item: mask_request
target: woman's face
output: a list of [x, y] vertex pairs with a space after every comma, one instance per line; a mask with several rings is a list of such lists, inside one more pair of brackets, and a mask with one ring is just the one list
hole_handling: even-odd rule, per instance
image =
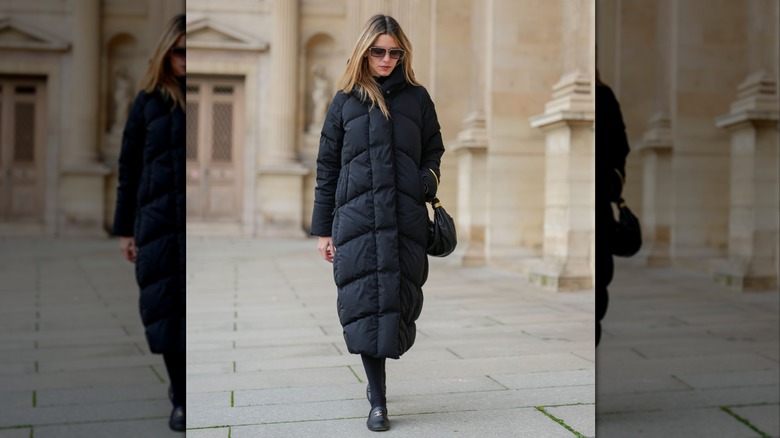
[[[372, 75], [376, 77], [384, 77], [390, 75], [398, 63], [401, 58], [393, 59], [390, 50], [395, 48], [393, 55], [398, 56], [400, 50], [394, 37], [386, 34], [382, 34], [377, 37], [371, 47], [364, 56], [368, 59], [369, 69]], [[385, 49], [381, 56], [375, 56], [380, 54], [381, 49]], [[399, 56], [403, 56], [402, 51]]]
[[186, 74], [186, 59], [185, 38], [183, 34], [176, 41], [174, 45], [169, 52], [167, 56], [169, 60], [173, 74], [177, 77], [184, 77]]

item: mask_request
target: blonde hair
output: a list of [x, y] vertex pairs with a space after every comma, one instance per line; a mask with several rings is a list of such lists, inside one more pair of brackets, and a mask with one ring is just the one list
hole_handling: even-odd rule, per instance
[[170, 50], [181, 36], [185, 35], [185, 14], [178, 14], [170, 20], [166, 29], [158, 41], [156, 48], [151, 58], [146, 72], [142, 80], [140, 85], [142, 89], [149, 93], [159, 90], [163, 97], [172, 100], [175, 106], [179, 106], [184, 110], [186, 103], [185, 97], [168, 61], [168, 55]]
[[399, 48], [405, 52], [404, 56], [399, 60], [395, 68], [402, 68], [407, 82], [413, 85], [421, 85], [416, 81], [412, 67], [412, 46], [397, 21], [393, 18], [386, 15], [378, 14], [371, 17], [364, 26], [354, 48], [344, 73], [338, 85], [339, 89], [348, 94], [356, 89], [362, 101], [370, 100], [372, 108], [377, 105], [384, 116], [389, 119], [390, 114], [381, 92], [379, 85], [374, 79], [370, 71], [368, 61], [365, 55], [378, 36], [385, 34], [394, 38]]

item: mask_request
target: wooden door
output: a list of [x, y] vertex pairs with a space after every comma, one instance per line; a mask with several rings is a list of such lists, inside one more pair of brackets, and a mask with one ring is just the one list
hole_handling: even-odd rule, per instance
[[45, 80], [36, 78], [12, 77], [0, 77], [0, 220], [5, 222], [42, 220], [44, 208], [43, 177], [44, 150], [43, 146], [44, 130], [44, 114]]
[[187, 78], [187, 204], [188, 220], [211, 222], [238, 222], [240, 218], [242, 193], [240, 164], [242, 153], [240, 145], [242, 109], [243, 85], [241, 79], [209, 78]]

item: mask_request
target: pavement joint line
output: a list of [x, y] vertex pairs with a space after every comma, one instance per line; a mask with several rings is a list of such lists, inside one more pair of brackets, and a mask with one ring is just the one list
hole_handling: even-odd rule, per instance
[[644, 359], [651, 360], [651, 358], [642, 353], [634, 347], [632, 347], [629, 349]]
[[731, 410], [729, 406], [720, 406], [720, 409], [733, 417], [738, 421], [757, 433], [763, 438], [771, 438], [770, 435], [754, 426], [750, 421], [743, 417], [742, 417]]
[[236, 391], [232, 390], [231, 391], [231, 407], [235, 407], [234, 400], [234, 392]]
[[586, 438], [586, 436], [575, 430], [561, 419], [555, 416], [548, 412], [541, 406], [536, 406], [536, 409], [541, 412], [552, 420], [571, 432], [578, 438]]
[[485, 316], [486, 319], [496, 323], [496, 324], [504, 326], [506, 324], [496, 319], [491, 316]]
[[166, 383], [166, 382], [162, 376], [157, 371], [153, 365], [149, 365], [149, 367], [152, 371], [158, 378], [160, 381], [160, 383]]
[[36, 407], [45, 408], [69, 407], [80, 406], [93, 406], [96, 404], [104, 405], [121, 404], [128, 402], [142, 402], [147, 401], [152, 402], [157, 401], [168, 400], [167, 396], [161, 396], [159, 397], [133, 398], [128, 398], [120, 400], [113, 400], [84, 402], [66, 403], [57, 403], [46, 405], [39, 405]]
[[447, 351], [459, 359], [465, 359], [459, 355], [451, 349], [449, 348], [445, 348], [446, 352]]
[[233, 361], [232, 363], [233, 369], [233, 373], [236, 373], [236, 361]]
[[344, 354], [341, 349], [340, 350], [336, 344], [337, 343], [330, 343], [330, 346], [331, 344], [342, 357]]
[[[362, 380], [352, 367], [352, 365], [346, 365], [353, 374], [355, 376], [359, 383], [364, 383]], [[332, 367], [335, 368], [341, 368], [339, 367]]]
[[489, 375], [485, 375], [487, 378], [496, 383], [502, 387], [506, 390], [510, 390], [511, 389], [500, 382], [496, 380], [496, 379]]
[[695, 388], [691, 385], [684, 381], [680, 378], [677, 376], [673, 374], [671, 374], [670, 377], [675, 380], [679, 382], [691, 390], [695, 390]]
[[[668, 411], [670, 409], [658, 408], [656, 409], [629, 410], [621, 411], [599, 412], [598, 415], [616, 415], [631, 414], [651, 412], [658, 413]], [[717, 404], [705, 404], [687, 407], [675, 407], [673, 411], [690, 411], [715, 408], [721, 408], [724, 406]], [[730, 407], [751, 407], [767, 405], [777, 405], [777, 402], [762, 402], [760, 403], [739, 405]], [[745, 386], [741, 386], [733, 388], [745, 388]], [[762, 385], [754, 385], [757, 386], [764, 386]]]
[[33, 390], [32, 395], [32, 407], [36, 407], [37, 403], [37, 394], [36, 390]]
[[0, 430], [8, 430], [30, 428], [34, 428], [58, 426], [70, 426], [92, 424], [99, 424], [123, 422], [168, 419], [168, 415], [163, 416], [121, 418], [83, 421], [61, 422], [29, 424], [6, 426], [0, 426]]
[[573, 352], [571, 354], [582, 359], [595, 364], [595, 361], [589, 358], [583, 356]]

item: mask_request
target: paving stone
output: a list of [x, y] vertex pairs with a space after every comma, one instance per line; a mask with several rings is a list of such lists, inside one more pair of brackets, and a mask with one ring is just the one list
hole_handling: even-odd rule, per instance
[[493, 380], [510, 389], [537, 388], [563, 386], [567, 386], [594, 385], [594, 369], [589, 369], [570, 371], [544, 372], [516, 374], [495, 374], [490, 376]]
[[551, 414], [555, 417], [561, 420], [575, 431], [587, 437], [596, 437], [595, 407], [594, 403], [584, 405], [565, 406], [551, 407], [544, 407], [545, 411]]
[[717, 408], [674, 410], [655, 412], [648, 411], [618, 414], [598, 414], [597, 433], [599, 437], [657, 437], [684, 438], [705, 436], [742, 438], [755, 437], [756, 433], [729, 415]]
[[725, 373], [703, 374], [680, 373], [676, 377], [692, 387], [700, 389], [713, 388], [719, 388], [737, 386], [747, 386], [776, 385], [780, 384], [780, 369], [768, 369], [770, 370], [748, 371], [736, 373]]
[[760, 406], [736, 407], [730, 408], [732, 412], [745, 419], [751, 424], [759, 430], [772, 437], [780, 436], [780, 417], [777, 416], [780, 411], [780, 405], [776, 404]]
[[33, 391], [4, 391], [0, 391], [0, 411], [7, 409], [18, 408], [31, 407], [33, 402]]
[[[217, 428], [195, 429], [188, 429], [186, 433], [187, 438], [225, 438], [232, 437], [231, 432], [229, 427], [215, 427]], [[259, 434], [261, 435], [255, 435], [258, 437], [267, 435]]]
[[[417, 436], [431, 438], [460, 436], [467, 437], [522, 437], [537, 438], [542, 436], [552, 438], [570, 438], [572, 434], [535, 409], [524, 408], [482, 412], [440, 413], [396, 416], [390, 411], [391, 432], [400, 436]], [[366, 429], [364, 415], [357, 418], [346, 418], [317, 421], [232, 427], [231, 438], [252, 438], [260, 436], [271, 438], [313, 436], [333, 438], [346, 437], [372, 437], [376, 434]]]
[[[350, 400], [357, 399], [362, 400], [365, 396], [366, 383], [357, 383], [348, 385], [331, 385], [312, 387], [277, 388], [256, 390], [244, 390], [234, 391], [235, 406], [251, 406], [273, 404], [284, 404], [307, 403], [317, 401]], [[409, 380], [402, 380], [389, 383], [387, 398], [391, 402], [401, 396], [465, 393], [502, 390], [506, 388], [486, 376], [468, 378]]]
[[217, 375], [207, 374], [194, 374], [188, 373], [187, 380], [187, 392], [209, 392], [231, 390], [269, 388], [275, 388], [302, 385], [314, 386], [337, 383], [353, 383], [358, 380], [354, 373], [347, 367], [340, 367], [336, 368], [310, 369], [240, 373], [234, 373]]
[[168, 418], [171, 408], [171, 403], [167, 400], [135, 401], [59, 406], [19, 408], [4, 410], [0, 415], [0, 427], [27, 425], [39, 426], [46, 425], [63, 425], [69, 423], [83, 423], [114, 420], [129, 420], [157, 418], [163, 415]]
[[155, 382], [157, 383], [125, 385], [103, 386], [92, 388], [58, 389], [37, 391], [37, 405], [42, 407], [51, 406], [94, 404], [105, 402], [151, 400], [167, 400], [168, 383]]
[[97, 437], [128, 438], [147, 437], [151, 438], [160, 437], [171, 437], [184, 436], [185, 434], [171, 431], [168, 426], [168, 415], [145, 419], [138, 419], [130, 421], [117, 421], [90, 423], [70, 425], [44, 426], [38, 426], [34, 428], [34, 438], [74, 438]]
[[0, 429], [0, 438], [31, 438], [31, 428], [14, 428], [12, 429]]

